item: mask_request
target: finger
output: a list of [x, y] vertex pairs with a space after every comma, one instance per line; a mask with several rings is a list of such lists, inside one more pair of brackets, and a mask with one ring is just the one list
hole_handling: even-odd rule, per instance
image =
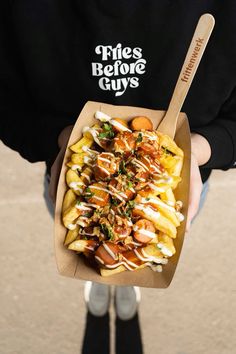
[[187, 224], [186, 228], [188, 232], [191, 224], [191, 222], [192, 220], [197, 213], [199, 207], [201, 191], [202, 189], [202, 183], [199, 183], [199, 180], [195, 180], [191, 183], [193, 183], [193, 187], [191, 188], [190, 195], [188, 212], [187, 219]]

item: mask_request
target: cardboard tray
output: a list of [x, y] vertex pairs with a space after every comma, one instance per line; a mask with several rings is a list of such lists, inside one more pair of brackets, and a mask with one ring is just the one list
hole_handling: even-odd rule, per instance
[[64, 195], [68, 188], [66, 184], [65, 177], [67, 169], [66, 163], [69, 161], [71, 153], [69, 147], [76, 142], [82, 137], [82, 130], [84, 126], [91, 126], [97, 121], [94, 117], [95, 112], [99, 110], [113, 117], [118, 117], [129, 121], [134, 117], [140, 115], [149, 117], [157, 128], [166, 111], [154, 110], [129, 106], [118, 106], [97, 102], [88, 101], [83, 108], [75, 124], [68, 143], [63, 162], [58, 184], [55, 214], [55, 251], [58, 270], [61, 275], [78, 279], [89, 280], [101, 283], [116, 285], [131, 285], [143, 287], [160, 288], [165, 288], [169, 286], [174, 275], [179, 259], [184, 239], [185, 230], [189, 195], [190, 165], [190, 131], [187, 117], [185, 113], [180, 113], [177, 125], [175, 140], [177, 144], [184, 152], [184, 163], [181, 175], [182, 179], [175, 191], [176, 200], [183, 200], [183, 206], [182, 212], [186, 218], [177, 229], [177, 237], [174, 241], [176, 249], [176, 254], [169, 259], [168, 264], [163, 266], [163, 270], [161, 273], [155, 272], [148, 267], [137, 271], [127, 271], [108, 277], [102, 277], [97, 270], [87, 265], [84, 257], [78, 255], [73, 251], [69, 250], [63, 245], [67, 229], [63, 226], [61, 218], [61, 211]]

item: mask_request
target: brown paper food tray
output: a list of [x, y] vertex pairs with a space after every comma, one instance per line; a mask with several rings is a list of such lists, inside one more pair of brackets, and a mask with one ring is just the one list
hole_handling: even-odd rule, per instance
[[67, 169], [66, 163], [69, 161], [71, 153], [68, 147], [78, 141], [82, 135], [82, 128], [85, 126], [91, 126], [97, 121], [94, 117], [95, 112], [99, 110], [113, 117], [118, 117], [129, 121], [132, 117], [140, 115], [149, 117], [156, 128], [166, 111], [152, 110], [144, 108], [125, 106], [118, 106], [97, 102], [88, 101], [84, 106], [76, 122], [70, 137], [64, 158], [58, 184], [57, 196], [55, 212], [55, 251], [58, 270], [60, 274], [69, 277], [86, 280], [115, 285], [132, 285], [144, 287], [159, 288], [165, 288], [169, 286], [174, 275], [179, 258], [184, 238], [187, 210], [189, 194], [190, 155], [190, 134], [187, 116], [183, 113], [180, 113], [177, 125], [175, 140], [178, 145], [184, 152], [184, 163], [181, 176], [182, 180], [175, 191], [176, 200], [182, 200], [184, 206], [182, 212], [185, 216], [185, 220], [177, 230], [177, 237], [174, 241], [176, 249], [176, 254], [168, 260], [168, 264], [163, 266], [163, 270], [161, 273], [155, 272], [148, 267], [137, 271], [127, 271], [107, 277], [102, 277], [97, 270], [87, 265], [83, 257], [78, 255], [73, 251], [67, 249], [63, 244], [67, 230], [62, 224], [61, 215], [61, 209], [65, 192], [68, 188], [65, 181], [65, 177]]

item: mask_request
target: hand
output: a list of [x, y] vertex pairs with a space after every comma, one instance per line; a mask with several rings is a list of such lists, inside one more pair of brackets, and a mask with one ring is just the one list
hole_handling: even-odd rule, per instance
[[67, 127], [63, 129], [58, 138], [58, 145], [60, 149], [60, 150], [51, 168], [51, 177], [49, 187], [49, 195], [55, 205], [56, 199], [56, 195], [58, 182], [62, 164], [64, 155], [66, 148], [73, 126], [67, 126]]
[[186, 231], [189, 231], [192, 220], [198, 211], [201, 193], [202, 191], [202, 182], [200, 173], [199, 166], [203, 165], [210, 159], [211, 153], [211, 149], [209, 144], [207, 140], [202, 136], [198, 134], [194, 133], [191, 136], [191, 151], [192, 149], [191, 158], [190, 181], [190, 187], [189, 204], [187, 220]]
[[200, 197], [202, 189], [202, 185], [203, 185], [201, 177], [197, 159], [193, 152], [191, 155], [191, 159], [190, 180], [190, 188], [188, 213], [187, 220], [186, 231], [188, 232], [190, 228], [191, 222], [194, 217], [197, 213], [199, 207]]

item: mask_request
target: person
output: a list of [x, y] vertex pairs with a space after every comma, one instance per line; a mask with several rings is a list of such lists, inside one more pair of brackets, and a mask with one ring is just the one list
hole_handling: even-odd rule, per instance
[[[199, 17], [204, 13], [209, 12], [215, 17], [216, 25], [182, 110], [188, 115], [191, 132], [192, 153], [188, 229], [198, 210], [201, 193], [208, 180], [213, 169], [227, 170], [236, 167], [236, 69], [236, 3], [232, 0], [222, 2], [211, 0], [192, 2], [186, 0], [166, 1], [149, 0], [144, 2], [139, 0], [119, 1], [92, 0], [82, 1], [75, 0], [67, 1], [58, 0], [33, 2], [28, 0], [18, 2], [3, 0], [0, 5], [1, 9], [0, 53], [1, 73], [0, 93], [1, 127], [1, 138], [6, 145], [19, 152], [21, 156], [31, 162], [45, 161], [48, 175], [52, 177], [50, 188], [51, 197], [55, 199], [56, 182], [61, 160], [71, 129], [84, 104], [89, 100], [105, 102], [113, 104], [139, 106], [155, 109], [167, 109], [177, 77]], [[92, 312], [93, 289], [96, 298], [100, 292], [107, 301], [101, 307], [108, 308], [110, 298], [108, 289], [98, 287], [96, 292], [95, 286], [90, 286], [88, 306]], [[126, 303], [130, 303], [130, 309], [138, 298], [133, 289], [128, 289]], [[137, 308], [129, 312], [131, 318]], [[116, 299], [125, 298], [124, 294]]]

